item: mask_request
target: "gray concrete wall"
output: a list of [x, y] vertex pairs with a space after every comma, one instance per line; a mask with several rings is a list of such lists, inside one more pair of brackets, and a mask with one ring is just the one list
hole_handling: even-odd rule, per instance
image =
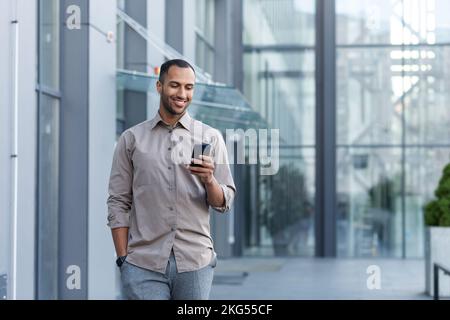
[[34, 252], [35, 240], [36, 174], [37, 140], [36, 134], [37, 130], [36, 89], [36, 72], [37, 22], [36, 18], [37, 6], [37, 0], [19, 0], [20, 41], [19, 70], [20, 79], [19, 92], [19, 144], [18, 209], [18, 221], [17, 266], [17, 299], [31, 299], [34, 295], [35, 256]]
[[[36, 53], [37, 23], [36, 19], [37, 1], [33, 0], [18, 0], [19, 42], [19, 68], [18, 72], [19, 78], [18, 95], [19, 99], [18, 128], [18, 188], [17, 249], [16, 254], [17, 258], [16, 297], [20, 299], [32, 299], [34, 295], [34, 238], [36, 178], [36, 125], [37, 121], [36, 104]], [[10, 224], [12, 216], [11, 195], [11, 174], [12, 104], [12, 56], [11, 45], [12, 41], [11, 6], [15, 1], [6, 0], [0, 2], [0, 40], [2, 44], [2, 50], [0, 50], [0, 133], [1, 139], [0, 152], [0, 202], [5, 204], [0, 212], [0, 219], [2, 223], [0, 227], [0, 274], [11, 267], [11, 241]], [[8, 295], [12, 294], [10, 289]]]
[[[11, 170], [11, 162], [10, 158], [11, 150], [11, 95], [10, 76], [11, 72], [10, 65], [10, 41], [11, 24], [10, 3], [13, 1], [0, 1], [0, 42], [2, 45], [2, 50], [0, 50], [0, 135], [1, 139], [0, 148], [0, 202], [6, 205], [0, 211], [0, 245], [0, 275], [9, 274], [9, 269], [10, 255], [9, 251], [10, 247], [9, 235], [10, 215], [10, 200], [11, 196], [10, 191], [11, 178], [10, 174]], [[6, 283], [0, 282], [0, 300], [6, 293]]]

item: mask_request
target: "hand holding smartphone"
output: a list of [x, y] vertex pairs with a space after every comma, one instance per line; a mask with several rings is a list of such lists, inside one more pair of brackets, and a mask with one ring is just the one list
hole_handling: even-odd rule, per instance
[[[200, 157], [202, 155], [207, 156], [211, 156], [211, 145], [207, 143], [204, 143], [200, 144], [195, 144], [193, 150], [191, 159], [192, 158], [202, 160]], [[190, 166], [191, 165], [193, 167], [200, 167], [201, 165], [191, 162]]]

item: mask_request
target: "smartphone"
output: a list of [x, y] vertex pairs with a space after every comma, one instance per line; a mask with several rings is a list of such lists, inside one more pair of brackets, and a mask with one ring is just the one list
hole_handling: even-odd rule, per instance
[[[211, 145], [207, 143], [204, 143], [200, 144], [195, 144], [192, 153], [192, 157], [190, 158], [199, 159], [200, 159], [200, 155], [209, 156], [211, 156]], [[202, 166], [201, 165], [191, 162], [191, 166], [196, 167]]]

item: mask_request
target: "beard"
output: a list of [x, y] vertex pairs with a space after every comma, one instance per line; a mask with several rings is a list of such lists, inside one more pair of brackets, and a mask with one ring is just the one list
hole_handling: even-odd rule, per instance
[[181, 109], [173, 107], [171, 103], [173, 103], [170, 97], [164, 94], [164, 91], [162, 91], [161, 94], [161, 100], [163, 108], [169, 113], [174, 116], [181, 115], [186, 111], [190, 103], [189, 101], [185, 102], [185, 106]]

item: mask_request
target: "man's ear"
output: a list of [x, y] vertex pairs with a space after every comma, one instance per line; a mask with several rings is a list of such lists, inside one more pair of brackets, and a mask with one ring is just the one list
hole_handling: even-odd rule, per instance
[[156, 83], [156, 88], [158, 93], [161, 94], [162, 88], [162, 83], [158, 80]]

